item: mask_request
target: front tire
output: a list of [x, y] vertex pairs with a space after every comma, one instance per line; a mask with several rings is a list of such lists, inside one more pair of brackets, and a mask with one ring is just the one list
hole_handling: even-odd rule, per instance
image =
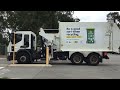
[[31, 63], [30, 56], [28, 53], [22, 52], [18, 54], [17, 57], [17, 62], [20, 64], [24, 64]]
[[80, 53], [74, 53], [71, 57], [70, 59], [72, 63], [72, 64], [77, 65], [79, 65], [83, 63], [84, 56]]

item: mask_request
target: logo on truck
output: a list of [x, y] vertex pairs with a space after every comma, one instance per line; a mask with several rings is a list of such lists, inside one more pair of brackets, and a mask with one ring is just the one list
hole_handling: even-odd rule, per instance
[[95, 37], [94, 33], [95, 31], [94, 30], [96, 29], [92, 28], [88, 28], [87, 31], [87, 43], [89, 44], [93, 44], [95, 41]]

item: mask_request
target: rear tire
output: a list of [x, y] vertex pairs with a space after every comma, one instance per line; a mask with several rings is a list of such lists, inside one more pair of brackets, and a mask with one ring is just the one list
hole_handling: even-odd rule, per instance
[[77, 65], [79, 65], [83, 63], [84, 56], [80, 53], [74, 53], [71, 57], [70, 59], [72, 63], [72, 64]]
[[32, 61], [30, 59], [30, 55], [28, 53], [22, 52], [18, 54], [17, 57], [17, 62], [20, 64], [25, 64], [32, 63]]
[[96, 53], [93, 53], [91, 54], [87, 57], [88, 64], [93, 66], [97, 66], [99, 64], [100, 60], [99, 56], [100, 58], [100, 55]]

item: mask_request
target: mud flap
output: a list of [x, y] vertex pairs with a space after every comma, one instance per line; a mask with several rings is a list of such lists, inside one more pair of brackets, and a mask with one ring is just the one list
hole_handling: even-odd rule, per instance
[[105, 59], [109, 59], [109, 57], [108, 56], [104, 56]]

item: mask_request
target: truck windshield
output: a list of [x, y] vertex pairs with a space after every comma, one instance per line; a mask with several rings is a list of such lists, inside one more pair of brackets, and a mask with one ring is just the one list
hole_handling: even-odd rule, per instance
[[[22, 34], [15, 34], [15, 44], [21, 41], [22, 39]], [[10, 40], [13, 45], [14, 42], [14, 33], [12, 33], [10, 37]]]

